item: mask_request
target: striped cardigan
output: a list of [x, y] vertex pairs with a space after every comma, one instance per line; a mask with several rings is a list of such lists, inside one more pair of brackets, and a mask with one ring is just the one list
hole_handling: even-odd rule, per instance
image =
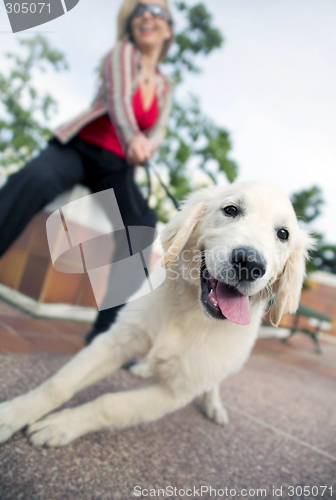
[[[135, 118], [132, 106], [132, 96], [139, 83], [140, 65], [140, 51], [130, 42], [118, 42], [114, 49], [108, 53], [103, 62], [101, 84], [97, 94], [90, 108], [86, 111], [70, 121], [57, 128], [53, 133], [64, 144], [70, 140], [86, 125], [104, 114], [108, 113], [124, 151], [126, 151], [128, 144], [136, 135], [141, 133]], [[170, 113], [172, 92], [170, 80], [158, 72], [157, 77], [157, 93], [159, 108], [159, 118], [153, 127], [143, 132], [149, 139], [155, 150], [159, 148], [165, 137], [168, 118]]]

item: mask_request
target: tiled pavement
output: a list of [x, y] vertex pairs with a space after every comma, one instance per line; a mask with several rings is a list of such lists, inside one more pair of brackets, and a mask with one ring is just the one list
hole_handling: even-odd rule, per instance
[[[36, 319], [0, 300], [0, 353], [39, 353], [62, 354], [74, 354], [84, 347], [84, 337], [90, 328], [90, 324], [82, 322], [75, 322], [50, 319]], [[296, 334], [286, 345], [278, 339], [259, 339], [253, 352], [276, 359], [284, 363], [304, 367], [316, 373], [320, 373], [336, 379], [336, 345], [331, 345], [323, 342], [323, 355], [317, 355], [314, 350], [314, 345], [308, 336], [301, 334]]]
[[48, 319], [36, 319], [22, 312], [8, 304], [0, 301], [0, 353], [37, 353], [74, 354], [84, 346], [84, 337], [90, 328], [89, 324], [85, 323]]
[[[34, 449], [22, 433], [18, 433], [4, 445], [0, 446], [0, 500], [124, 500], [134, 498], [134, 487], [149, 488], [163, 488], [170, 486], [181, 488], [196, 488], [196, 493], [190, 497], [177, 494], [169, 497], [180, 500], [186, 498], [209, 500], [223, 498], [222, 494], [199, 493], [200, 485], [218, 490], [227, 487], [238, 493], [224, 497], [232, 500], [238, 497], [243, 488], [253, 490], [244, 498], [253, 499], [261, 498], [256, 489], [266, 489], [267, 495], [262, 498], [275, 499], [272, 487], [283, 488], [281, 499], [336, 499], [336, 345], [322, 342], [322, 355], [315, 354], [311, 339], [298, 333], [287, 345], [276, 339], [259, 340], [250, 358], [241, 372], [231, 377], [222, 384], [221, 392], [230, 417], [230, 424], [224, 428], [215, 425], [203, 417], [195, 408], [195, 403], [158, 421], [117, 432], [98, 432], [81, 438], [64, 448], [50, 449]], [[83, 346], [83, 337], [90, 326], [86, 324], [31, 318], [6, 304], [0, 304], [0, 401], [12, 398], [27, 391], [43, 381], [65, 363], [71, 355]], [[126, 390], [143, 383], [124, 370], [120, 370], [110, 377], [76, 395], [68, 404], [72, 406], [84, 403], [108, 391]], [[317, 486], [318, 494], [289, 496], [289, 486], [310, 487]], [[322, 497], [321, 486], [329, 486]]]

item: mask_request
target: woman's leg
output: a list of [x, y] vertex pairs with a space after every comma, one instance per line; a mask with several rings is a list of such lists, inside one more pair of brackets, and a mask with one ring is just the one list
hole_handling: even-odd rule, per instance
[[[132, 226], [146, 226], [155, 228], [157, 217], [155, 213], [147, 204], [134, 180], [134, 171], [133, 167], [125, 167], [122, 173], [121, 169], [114, 171], [110, 164], [109, 170], [104, 170], [100, 176], [98, 184], [94, 189], [97, 191], [113, 188], [125, 227]], [[118, 313], [124, 304], [102, 310], [98, 314], [92, 329], [85, 338], [89, 344], [98, 334], [107, 330], [115, 320]], [[148, 233], [139, 231], [137, 244], [138, 248], [144, 249], [153, 243], [153, 239], [149, 239]], [[114, 253], [114, 261], [119, 260], [115, 258], [115, 254], [123, 255], [127, 254], [128, 248], [124, 248], [125, 242], [124, 238], [117, 238]], [[130, 296], [138, 290], [144, 281], [144, 277], [136, 276], [132, 281], [132, 290]], [[109, 289], [117, 285], [114, 279], [113, 267], [109, 279], [109, 286], [105, 297], [109, 297]]]
[[51, 140], [45, 149], [41, 152], [39, 156], [30, 161], [23, 169], [9, 177], [6, 184], [0, 191], [0, 258], [23, 231], [34, 215], [61, 193], [71, 188], [77, 183], [83, 182], [85, 175], [84, 167], [80, 154], [69, 145], [63, 145], [56, 140]]

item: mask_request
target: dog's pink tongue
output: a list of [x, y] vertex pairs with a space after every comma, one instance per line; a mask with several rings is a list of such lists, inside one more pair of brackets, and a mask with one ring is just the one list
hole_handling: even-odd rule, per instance
[[249, 300], [248, 296], [244, 296], [240, 294], [234, 289], [220, 282], [219, 281], [216, 288], [216, 292], [218, 305], [222, 313], [226, 318], [234, 323], [241, 325], [247, 325], [251, 322], [251, 318]]

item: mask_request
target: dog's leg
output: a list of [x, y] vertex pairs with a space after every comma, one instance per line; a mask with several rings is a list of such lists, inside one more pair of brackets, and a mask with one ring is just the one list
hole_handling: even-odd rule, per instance
[[52, 411], [71, 398], [76, 392], [97, 381], [118, 369], [124, 363], [132, 357], [145, 354], [149, 348], [149, 342], [145, 333], [134, 329], [130, 331], [129, 325], [117, 324], [112, 330], [97, 337], [93, 343], [78, 353], [73, 359], [42, 385], [26, 394], [18, 397], [11, 401], [0, 404], [0, 444], [8, 439], [17, 431], [27, 425], [31, 424]]
[[145, 379], [151, 378], [153, 376], [153, 372], [151, 368], [149, 363], [147, 361], [143, 361], [136, 364], [132, 366], [129, 370], [133, 375], [140, 378]]
[[228, 424], [229, 420], [227, 412], [222, 403], [220, 395], [219, 385], [214, 385], [212, 389], [204, 393], [200, 398], [200, 402], [203, 413], [211, 420], [220, 425], [224, 425]]
[[65, 445], [77, 438], [88, 433], [106, 428], [118, 429], [141, 423], [155, 420], [185, 405], [190, 401], [190, 397], [177, 396], [167, 389], [158, 384], [152, 385], [136, 390], [111, 394], [106, 394], [93, 401], [73, 409], [67, 409], [53, 414], [31, 425], [28, 430], [31, 442], [37, 446], [47, 445], [52, 446], [60, 446]]

